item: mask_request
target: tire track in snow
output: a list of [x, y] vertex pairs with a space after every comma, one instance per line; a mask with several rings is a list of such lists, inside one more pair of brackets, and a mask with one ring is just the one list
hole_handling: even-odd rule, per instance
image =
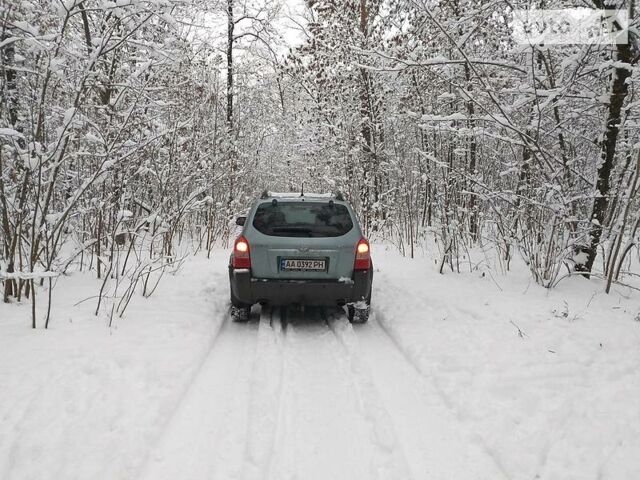
[[[27, 399], [20, 402], [16, 402], [9, 407], [6, 411], [12, 409], [16, 410], [20, 409], [20, 413], [10, 428], [11, 434], [7, 436], [8, 440], [7, 442], [10, 446], [7, 449], [7, 454], [5, 458], [0, 458], [0, 478], [5, 479], [11, 478], [19, 445], [19, 437], [23, 429], [23, 423], [31, 416], [34, 409], [42, 400], [42, 393], [46, 391], [45, 385], [40, 385], [29, 393]], [[72, 374], [67, 372], [57, 375], [51, 378], [52, 383], [59, 384], [64, 379], [70, 378]], [[0, 415], [0, 420], [5, 421], [5, 415]]]
[[264, 478], [276, 480], [294, 480], [298, 478], [296, 470], [296, 449], [291, 446], [297, 444], [297, 434], [295, 424], [295, 413], [298, 407], [296, 400], [294, 379], [295, 375], [294, 368], [296, 361], [294, 357], [296, 338], [295, 328], [289, 322], [289, 312], [285, 309], [281, 309], [281, 319], [283, 326], [281, 386], [277, 410], [276, 422], [273, 440], [273, 446], [269, 460], [268, 468]]
[[362, 357], [355, 332], [344, 314], [327, 314], [327, 310], [322, 310], [322, 317], [336, 338], [350, 367], [352, 384], [357, 391], [363, 414], [370, 428], [369, 434], [376, 451], [376, 455], [372, 461], [372, 478], [383, 480], [408, 480], [413, 478], [410, 472], [405, 454], [397, 439], [397, 435], [390, 414], [385, 408], [372, 378], [371, 372]]
[[[307, 308], [302, 315], [299, 310], [292, 311], [288, 322], [286, 360], [291, 377], [286, 383], [292, 386], [290, 395], [285, 395], [284, 400], [291, 405], [292, 409], [285, 418], [278, 452], [270, 480], [294, 479], [309, 480], [360, 480], [380, 479], [380, 475], [375, 472], [380, 456], [370, 434], [371, 429], [362, 409], [360, 395], [356, 387], [348, 359], [339, 341], [315, 308]], [[290, 456], [287, 451], [294, 451]]]
[[350, 367], [349, 359], [338, 337], [314, 309], [308, 309], [304, 315], [296, 311], [274, 311], [261, 317], [252, 380], [247, 442], [243, 480], [309, 480], [330, 478], [336, 480], [404, 480], [409, 478], [404, 470], [387, 461], [390, 453], [373, 440], [376, 427], [381, 433], [383, 428], [367, 419], [362, 408], [363, 398]]
[[[0, 478], [4, 479], [9, 478], [9, 474], [13, 466], [14, 454], [18, 441], [17, 441], [25, 420], [29, 419], [33, 414], [34, 409], [42, 400], [43, 393], [46, 391], [47, 385], [41, 383], [27, 392], [23, 392], [24, 397], [16, 397], [19, 399], [6, 406], [4, 406], [0, 412], [0, 419], [4, 422], [10, 416], [5, 412], [20, 412], [13, 421], [11, 427], [6, 429], [13, 434], [7, 436], [8, 440], [7, 442], [10, 446], [7, 450], [9, 452], [5, 460], [0, 458]], [[62, 373], [47, 378], [51, 384], [60, 384], [68, 380], [74, 378], [75, 371], [68, 371], [66, 367]]]
[[276, 446], [276, 438], [278, 434], [278, 426], [283, 413], [281, 409], [284, 377], [285, 337], [287, 326], [282, 317], [282, 309], [267, 309], [263, 308], [260, 315], [258, 330], [258, 335], [251, 379], [248, 420], [245, 456], [242, 475], [242, 480], [256, 480], [265, 478], [269, 471]]
[[426, 367], [420, 347], [405, 340], [394, 328], [391, 320], [381, 312], [375, 311], [372, 320], [410, 367], [426, 383], [427, 391], [431, 391], [436, 394], [440, 401], [444, 405], [458, 425], [458, 429], [467, 437], [470, 442], [477, 445], [494, 466], [504, 479], [509, 479], [510, 476], [498, 456], [489, 446], [482, 436], [474, 430], [472, 426], [465, 422], [460, 411], [442, 388], [437, 377], [430, 369]]
[[219, 342], [226, 328], [230, 322], [230, 312], [229, 307], [227, 307], [208, 341], [208, 345], [200, 355], [196, 363], [195, 367], [182, 387], [179, 393], [171, 404], [167, 409], [168, 411], [159, 429], [150, 443], [150, 447], [141, 461], [137, 473], [133, 478], [142, 478], [146, 472], [149, 464], [151, 453], [156, 450], [167, 433], [182, 404], [187, 397], [194, 384], [200, 375], [212, 354], [215, 347]]

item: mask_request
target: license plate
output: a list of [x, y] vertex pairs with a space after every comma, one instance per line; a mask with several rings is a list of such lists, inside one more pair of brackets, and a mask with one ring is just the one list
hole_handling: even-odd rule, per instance
[[326, 260], [322, 259], [293, 259], [282, 258], [280, 261], [280, 271], [326, 271]]

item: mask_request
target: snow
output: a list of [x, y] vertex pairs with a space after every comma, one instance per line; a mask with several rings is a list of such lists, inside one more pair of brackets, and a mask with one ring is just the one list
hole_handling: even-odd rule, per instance
[[[494, 272], [439, 275], [432, 258], [405, 259], [380, 245], [373, 245], [376, 267], [370, 323], [352, 326], [339, 309], [273, 310], [255, 307], [249, 324], [234, 324], [228, 318], [227, 252], [215, 248], [211, 259], [193, 255], [176, 275], [166, 275], [152, 298], [135, 297], [125, 315], [108, 328], [108, 302], [97, 317], [93, 314], [99, 281], [85, 272], [57, 278], [50, 330], [29, 329], [30, 305], [0, 304], [0, 478], [5, 479], [266, 479], [513, 479], [631, 479], [640, 477], [640, 408], [640, 322], [634, 320], [640, 311], [640, 296], [619, 287], [606, 296], [601, 281], [570, 277], [550, 292], [531, 283], [524, 267], [502, 276]], [[39, 319], [45, 313], [46, 301], [38, 302]]]
[[64, 115], [63, 123], [65, 127], [69, 127], [71, 124], [77, 109], [73, 107], [66, 109]]
[[0, 42], [0, 49], [4, 48], [6, 46], [19, 41], [22, 39], [19, 37], [8, 37], [1, 41]]
[[117, 211], [117, 220], [120, 221], [130, 219], [134, 215], [132, 211], [125, 209]]
[[13, 129], [7, 128], [0, 128], [0, 136], [13, 137], [20, 138], [24, 139], [24, 135], [21, 133]]
[[51, 278], [56, 277], [60, 274], [57, 272], [36, 270], [32, 272], [28, 271], [7, 272], [0, 270], [0, 280], [9, 279], [21, 279], [25, 280], [34, 279]]
[[463, 114], [458, 112], [450, 115], [435, 115], [425, 114], [421, 116], [422, 121], [450, 121], [467, 120], [467, 117]]
[[53, 224], [59, 221], [62, 217], [64, 213], [62, 212], [55, 212], [57, 213], [52, 213], [45, 215], [45, 221], [49, 224]]
[[573, 256], [573, 260], [575, 264], [580, 265], [586, 265], [588, 258], [588, 253], [583, 251], [581, 251]]

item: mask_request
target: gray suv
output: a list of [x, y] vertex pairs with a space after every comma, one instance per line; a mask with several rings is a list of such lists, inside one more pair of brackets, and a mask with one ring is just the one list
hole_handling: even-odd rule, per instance
[[252, 304], [275, 306], [294, 305], [329, 306], [346, 306], [349, 320], [355, 323], [363, 323], [368, 320], [373, 274], [369, 243], [363, 235], [353, 210], [340, 194], [280, 194], [264, 192], [250, 209], [246, 217], [239, 217], [235, 223], [243, 227], [241, 234], [235, 241], [229, 264], [229, 273], [231, 297], [231, 313], [234, 321], [248, 321]]

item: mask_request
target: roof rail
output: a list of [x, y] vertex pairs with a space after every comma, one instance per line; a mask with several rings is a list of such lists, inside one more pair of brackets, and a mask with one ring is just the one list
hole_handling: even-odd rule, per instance
[[264, 189], [261, 194], [260, 199], [279, 198], [292, 198], [299, 197], [306, 198], [304, 197], [315, 198], [330, 198], [334, 199], [338, 201], [345, 201], [345, 198], [341, 191], [336, 191], [329, 193], [304, 193], [304, 195], [301, 195], [302, 192], [274, 192]]

